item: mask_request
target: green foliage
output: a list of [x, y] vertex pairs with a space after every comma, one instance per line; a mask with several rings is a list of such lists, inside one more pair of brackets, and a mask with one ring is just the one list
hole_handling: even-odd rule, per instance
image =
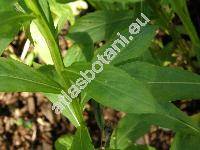
[[[0, 26], [1, 26], [0, 33], [0, 55], [1, 55], [3, 51], [7, 46], [13, 39], [16, 34], [17, 34], [20, 29], [20, 28], [22, 25], [22, 23], [29, 21], [34, 17], [28, 14], [25, 14], [13, 11], [9, 8], [3, 11], [0, 7], [0, 19], [1, 17]], [[13, 25], [14, 23], [14, 27]]]
[[136, 62], [128, 63], [124, 65], [120, 66], [120, 67], [132, 76], [137, 79], [145, 83], [150, 90], [153, 95], [159, 100], [166, 101], [173, 101], [181, 99], [196, 99], [200, 98], [200, 93], [199, 89], [200, 83], [200, 76], [191, 72], [178, 68], [162, 67], [143, 62], [137, 62], [139, 61]]
[[187, 150], [194, 149], [198, 150], [199, 149], [199, 145], [200, 137], [196, 135], [181, 133], [182, 132], [178, 132], [175, 137], [174, 139], [170, 150]]
[[[129, 11], [122, 11], [118, 12], [112, 11], [97, 11], [93, 13], [90, 13], [80, 18], [75, 24], [75, 25], [70, 28], [70, 32], [87, 32], [91, 37], [94, 42], [100, 41], [103, 40], [108, 40], [114, 33], [112, 32], [117, 32], [121, 30], [130, 25], [133, 19], [133, 12]], [[113, 27], [114, 25], [114, 29]]]
[[74, 43], [72, 47], [68, 49], [67, 55], [65, 56], [64, 60], [63, 60], [66, 67], [70, 66], [71, 65], [75, 62], [91, 62], [92, 59], [94, 54], [94, 49], [93, 42], [89, 35], [86, 33], [82, 32], [78, 33], [78, 32], [76, 33], [68, 34], [68, 36], [67, 38], [71, 39]]
[[92, 144], [92, 141], [91, 141], [89, 133], [86, 127], [82, 126], [84, 127], [78, 127], [73, 140], [72, 145], [70, 149], [71, 150], [79, 150], [77, 149], [83, 150], [87, 149], [88, 150], [94, 150], [94, 148]]
[[20, 91], [33, 92], [38, 92], [55, 93], [59, 93], [61, 89], [62, 89], [60, 85], [52, 79], [50, 78], [45, 77], [44, 74], [43, 74], [32, 68], [24, 64], [14, 60], [10, 59], [0, 58], [0, 83], [1, 81], [0, 87], [0, 91], [3, 92], [16, 92]]
[[55, 145], [56, 150], [69, 150], [72, 144], [73, 138], [73, 136], [71, 135], [64, 135], [60, 137], [58, 137], [60, 138], [56, 140]]

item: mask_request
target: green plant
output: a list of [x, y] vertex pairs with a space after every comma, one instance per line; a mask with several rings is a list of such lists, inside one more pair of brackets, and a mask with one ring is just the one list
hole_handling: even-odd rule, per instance
[[[58, 101], [58, 96], [62, 90], [66, 90], [79, 76], [79, 72], [90, 67], [96, 59], [97, 54], [102, 54], [116, 38], [116, 33], [120, 31], [124, 35], [128, 35], [128, 27], [141, 11], [149, 12], [151, 17], [157, 22], [142, 29], [142, 30], [126, 47], [122, 48], [119, 54], [110, 65], [106, 65], [102, 73], [97, 76], [79, 96], [77, 99], [73, 100], [69, 107], [64, 108], [63, 114], [76, 126], [77, 130], [75, 136], [64, 136], [57, 140], [55, 147], [58, 149], [85, 150], [94, 149], [88, 130], [84, 122], [82, 114], [85, 105], [88, 100], [93, 99], [93, 104], [96, 109], [95, 115], [99, 126], [103, 134], [105, 125], [101, 113], [101, 105], [110, 107], [123, 112], [127, 113], [111, 136], [110, 143], [101, 146], [110, 149], [151, 149], [150, 147], [134, 145], [135, 140], [147, 132], [151, 125], [157, 125], [166, 128], [172, 129], [176, 134], [175, 140], [172, 147], [174, 150], [194, 148], [192, 145], [199, 147], [200, 130], [199, 122], [199, 116], [195, 117], [189, 117], [170, 102], [182, 99], [200, 99], [200, 76], [194, 73], [180, 69], [167, 67], [163, 67], [163, 62], [158, 58], [159, 54], [152, 50], [155, 43], [160, 41], [154, 40], [155, 32], [159, 28], [169, 31], [167, 33], [173, 35], [182, 33], [177, 29], [175, 30], [169, 25], [164, 22], [162, 17], [166, 17], [164, 21], [171, 22], [172, 14], [177, 13], [182, 21], [185, 28], [184, 32], [189, 34], [197, 56], [199, 57], [199, 39], [189, 17], [185, 0], [178, 2], [172, 0], [155, 2], [153, 1], [143, 2], [143, 9], [141, 9], [140, 0], [126, 0], [122, 2], [119, 0], [87, 0], [95, 8], [99, 10], [78, 18], [74, 25], [74, 20], [73, 15], [68, 5], [62, 3], [70, 2], [68, 0], [64, 1], [48, 0], [20, 0], [17, 2], [14, 0], [0, 1], [0, 48], [1, 54], [6, 47], [12, 40], [14, 35], [21, 29], [25, 30], [30, 41], [34, 40], [34, 35], [28, 30], [34, 26], [40, 32], [36, 35], [43, 37], [45, 41], [47, 53], [51, 53], [52, 65], [39, 65], [39, 67], [31, 67], [12, 59], [0, 58], [0, 91], [5, 92], [41, 92], [45, 94], [53, 104]], [[73, 24], [67, 37], [71, 39], [74, 44], [68, 51], [69, 53], [63, 58], [60, 51], [58, 41], [58, 34], [62, 28], [67, 19]], [[106, 41], [106, 44], [98, 48], [94, 47], [94, 43], [97, 43], [101, 41]], [[164, 4], [170, 8], [167, 14], [164, 8], [159, 4]], [[184, 146], [186, 140], [190, 145]], [[130, 10], [129, 6], [133, 6], [134, 10]], [[171, 44], [177, 44], [174, 40]], [[55, 27], [55, 20], [57, 20], [57, 24]], [[151, 10], [155, 8], [156, 12]], [[173, 5], [172, 9], [169, 4]]]

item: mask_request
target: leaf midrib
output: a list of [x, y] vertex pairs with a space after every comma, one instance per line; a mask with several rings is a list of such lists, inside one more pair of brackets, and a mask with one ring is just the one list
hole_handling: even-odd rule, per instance
[[36, 82], [36, 81], [23, 78], [15, 76], [9, 75], [0, 75], [0, 77], [5, 77], [15, 79], [21, 80], [29, 82], [36, 84], [42, 85], [47, 87], [51, 87], [52, 88], [60, 91], [61, 89], [48, 84], [40, 82]]
[[[104, 82], [100, 80], [93, 80], [93, 82], [96, 82], [101, 84], [116, 91], [121, 93], [127, 96], [132, 99], [133, 97], [127, 94], [121, 90], [118, 89], [113, 87], [114, 86], [109, 86], [106, 84], [104, 84]], [[153, 107], [154, 106], [150, 103], [145, 102], [147, 101], [139, 101], [142, 102], [145, 104]], [[80, 76], [81, 75], [76, 72], [72, 70], [66, 70], [68, 71], [75, 74]]]

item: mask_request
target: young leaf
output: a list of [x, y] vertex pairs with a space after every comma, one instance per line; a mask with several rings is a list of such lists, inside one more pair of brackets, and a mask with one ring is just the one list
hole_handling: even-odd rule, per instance
[[21, 91], [30, 92], [38, 92], [55, 93], [59, 93], [61, 90], [62, 89], [58, 83], [53, 80], [49, 78], [46, 78], [43, 74], [32, 68], [17, 61], [12, 60], [10, 59], [0, 58], [0, 91], [3, 92], [23, 92]]
[[94, 147], [93, 147], [91, 139], [88, 131], [86, 127], [82, 126], [81, 126], [79, 127], [78, 127], [75, 135], [74, 138], [72, 145], [70, 150], [94, 150]]
[[133, 77], [145, 83], [155, 98], [161, 101], [170, 101], [182, 99], [196, 99], [200, 98], [200, 76], [191, 72], [179, 69], [166, 67], [161, 67], [153, 65], [148, 63], [142, 62], [135, 62], [131, 63], [128, 63], [124, 65], [119, 66]]
[[113, 32], [119, 31], [130, 25], [133, 20], [134, 16], [132, 12], [130, 11], [122, 11], [118, 12], [112, 11], [98, 11], [96, 12], [87, 14], [79, 19], [77, 21], [74, 26], [71, 27], [70, 32], [86, 32], [90, 35], [94, 42], [95, 42], [108, 39], [112, 36]]
[[67, 21], [67, 20], [69, 21], [71, 25], [73, 25], [75, 21], [75, 19], [73, 15], [73, 13], [71, 9], [68, 4], [61, 4], [57, 2], [54, 0], [48, 0], [50, 7], [51, 10], [53, 14], [55, 14], [54, 20], [54, 24], [56, 24], [57, 32], [57, 34], [60, 33], [60, 32], [63, 28]]

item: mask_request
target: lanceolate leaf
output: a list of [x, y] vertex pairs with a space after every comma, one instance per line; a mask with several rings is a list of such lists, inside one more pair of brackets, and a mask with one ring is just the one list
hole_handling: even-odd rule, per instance
[[133, 20], [134, 17], [133, 12], [125, 11], [121, 11], [117, 12], [113, 11], [96, 11], [98, 12], [90, 13], [78, 19], [74, 26], [71, 27], [70, 32], [86, 32], [90, 35], [94, 42], [95, 42], [108, 39], [112, 36], [113, 32], [116, 32], [121, 30], [130, 25]]
[[[160, 109], [157, 103], [152, 96], [144, 86], [139, 82], [133, 78], [132, 78], [125, 72], [117, 68], [110, 66], [105, 66], [103, 72], [96, 76], [96, 78], [88, 84], [85, 91], [88, 94], [97, 101], [102, 104], [122, 111], [136, 113], [153, 113]], [[76, 83], [76, 80], [81, 77], [80, 75], [80, 71], [84, 71], [83, 72], [87, 69], [89, 70], [90, 66], [87, 65], [82, 63], [76, 63], [70, 67], [66, 68], [64, 72], [65, 79], [67, 79], [71, 81], [71, 83]], [[92, 76], [90, 75], [88, 74], [88, 76]], [[122, 104], [124, 105], [119, 105]]]
[[200, 76], [191, 72], [183, 70], [179, 68], [160, 67], [148, 63], [142, 62], [132, 62], [134, 63], [129, 63], [121, 66], [120, 68], [121, 68], [131, 75], [133, 77], [145, 83], [150, 90], [152, 94], [153, 94], [155, 98], [161, 101], [170, 101], [182, 99], [196, 99], [200, 98]]
[[[133, 40], [129, 41], [129, 45], [128, 43], [125, 47], [119, 46], [120, 50], [120, 51], [117, 55], [111, 62], [111, 64], [115, 65], [119, 65], [125, 63], [126, 63], [134, 59], [141, 57], [148, 49], [155, 35], [156, 26], [147, 26], [143, 28], [142, 27], [140, 33], [134, 36], [133, 35]], [[96, 50], [95, 55], [103, 55], [107, 48], [112, 48], [111, 46], [115, 40], [119, 39], [119, 36], [115, 35], [117, 36], [114, 36], [113, 40], [107, 44]], [[127, 28], [121, 32], [119, 33], [124, 36], [128, 39], [128, 38], [130, 35]], [[95, 56], [94, 59], [95, 61], [97, 58], [97, 56]]]
[[[172, 120], [181, 124], [186, 128], [192, 131], [196, 132], [200, 132], [196, 124], [192, 122], [189, 118], [171, 104], [167, 102], [162, 103], [155, 100], [155, 99], [148, 90], [142, 83], [131, 77], [127, 73], [115, 67], [109, 66], [104, 66], [104, 70], [99, 74], [97, 75], [95, 79], [90, 82], [87, 86], [84, 92], [88, 92], [86, 93], [95, 100], [102, 104], [113, 108], [122, 111], [129, 113], [144, 114], [158, 114], [163, 115], [170, 120]], [[75, 64], [71, 67], [67, 68], [64, 73], [66, 79], [70, 80], [72, 84], [77, 82], [75, 81], [80, 77], [79, 72], [88, 69], [89, 67], [83, 64]], [[88, 77], [91, 77], [91, 75], [88, 74]], [[75, 78], [69, 78], [73, 76]]]
[[54, 93], [58, 93], [61, 91], [61, 87], [53, 80], [44, 76], [45, 75], [41, 73], [28, 66], [16, 61], [10, 59], [0, 58], [0, 91], [3, 92], [23, 92], [21, 91], [30, 92], [39, 92]]
[[12, 11], [8, 10], [10, 11], [5, 11], [1, 12], [0, 10], [0, 27], [0, 55], [1, 55], [3, 51], [13, 39], [15, 35], [16, 35], [20, 28], [23, 22], [31, 20], [33, 17], [27, 14], [17, 13], [19, 12]]

